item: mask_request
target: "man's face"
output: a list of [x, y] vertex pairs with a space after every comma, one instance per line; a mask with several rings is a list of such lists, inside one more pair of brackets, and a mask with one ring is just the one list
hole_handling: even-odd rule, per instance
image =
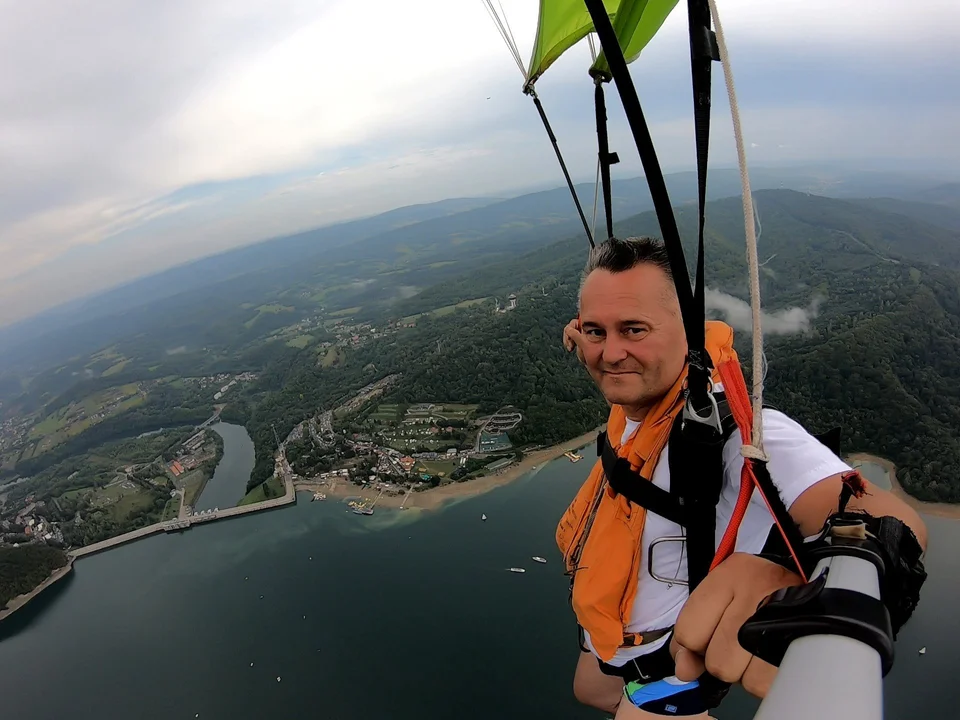
[[609, 403], [623, 405], [629, 417], [638, 419], [674, 385], [683, 368], [687, 351], [684, 329], [678, 303], [672, 281], [659, 267], [651, 264], [642, 264], [628, 271], [617, 273], [601, 270], [592, 271], [585, 281], [581, 292], [580, 315], [582, 332], [587, 341], [583, 350], [586, 367]]

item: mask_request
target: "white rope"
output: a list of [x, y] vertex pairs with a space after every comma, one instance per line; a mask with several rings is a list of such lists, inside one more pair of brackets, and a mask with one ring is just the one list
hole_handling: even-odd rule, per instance
[[520, 72], [526, 78], [526, 74], [521, 57], [511, 30], [506, 20], [506, 15], [503, 11], [502, 4], [500, 6], [502, 15], [494, 8], [492, 0], [481, 0], [481, 1], [494, 23], [498, 31]]
[[733, 124], [740, 172], [747, 255], [749, 270], [751, 305], [753, 328], [752, 346], [753, 422], [752, 439], [744, 444], [745, 457], [752, 457], [753, 452], [764, 459], [762, 419], [763, 385], [765, 375], [760, 300], [759, 269], [757, 253], [756, 219], [754, 211], [738, 105], [729, 57], [715, 0], [708, 1], [715, 28], [720, 59], [722, 64]]

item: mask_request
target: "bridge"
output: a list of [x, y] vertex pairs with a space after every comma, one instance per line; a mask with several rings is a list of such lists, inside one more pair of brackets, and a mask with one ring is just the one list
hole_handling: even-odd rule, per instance
[[69, 556], [74, 559], [99, 552], [161, 532], [178, 532], [186, 530], [195, 525], [267, 510], [296, 503], [296, 493], [288, 465], [283, 463], [285, 492], [283, 496], [245, 505], [193, 514], [157, 523], [70, 551]]

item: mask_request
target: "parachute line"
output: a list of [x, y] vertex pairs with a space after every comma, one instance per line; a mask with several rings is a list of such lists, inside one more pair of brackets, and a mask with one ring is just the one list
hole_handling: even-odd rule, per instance
[[763, 348], [759, 271], [756, 230], [759, 219], [756, 215], [751, 190], [739, 110], [732, 71], [715, 0], [707, 0], [716, 30], [717, 45], [724, 73], [736, 144], [741, 181], [746, 247], [749, 270], [751, 305], [753, 329], [752, 346], [752, 379], [753, 423], [751, 444], [763, 453], [762, 428], [762, 415], [763, 385], [766, 372], [766, 363]]
[[567, 168], [554, 133], [540, 101], [534, 89], [530, 87], [526, 91], [532, 98], [551, 143], [554, 149], [584, 229], [589, 244], [591, 248], [595, 247], [594, 237], [587, 220], [574, 185]]
[[498, 31], [519, 70], [522, 75], [526, 75], [523, 63], [513, 35], [506, 18], [506, 14], [503, 10], [502, 3], [497, 2], [500, 6], [500, 13], [498, 13], [491, 0], [481, 0], [481, 1], [495, 25]]

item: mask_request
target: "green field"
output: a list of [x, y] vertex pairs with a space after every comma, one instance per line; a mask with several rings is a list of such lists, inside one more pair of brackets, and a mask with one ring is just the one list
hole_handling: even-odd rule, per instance
[[153, 498], [150, 494], [138, 491], [131, 490], [127, 488], [122, 488], [123, 494], [110, 508], [111, 513], [116, 521], [121, 521], [127, 518], [130, 514], [153, 506]]
[[129, 364], [130, 360], [128, 359], [122, 359], [103, 371], [101, 375], [103, 377], [107, 377], [116, 374], [120, 372]]
[[356, 307], [347, 308], [332, 312], [328, 313], [332, 317], [344, 317], [355, 314], [361, 310], [363, 306], [354, 306]]
[[337, 365], [345, 359], [345, 353], [337, 346], [333, 346], [328, 348], [320, 363], [321, 367], [327, 368]]
[[432, 315], [438, 317], [442, 317], [454, 313], [457, 309], [466, 308], [481, 304], [490, 299], [489, 297], [482, 297], [463, 301], [458, 303], [437, 308], [426, 313], [422, 313], [408, 316], [402, 318], [402, 322], [412, 322], [422, 315]]
[[174, 497], [168, 500], [161, 516], [161, 521], [175, 519], [178, 517], [180, 506], [180, 497]]
[[107, 360], [121, 358], [120, 353], [116, 351], [116, 346], [113, 345], [97, 352], [90, 356], [91, 363], [101, 360]]
[[374, 421], [385, 422], [398, 422], [400, 419], [400, 406], [395, 404], [380, 404], [375, 411], [370, 414], [369, 418]]
[[306, 348], [313, 340], [313, 336], [306, 334], [302, 335], [299, 335], [287, 341], [286, 346], [301, 349]]
[[448, 477], [456, 469], [457, 465], [456, 461], [436, 461], [420, 460], [415, 467], [416, 472], [424, 472], [435, 475], [439, 475], [444, 477]]
[[256, 308], [257, 312], [253, 317], [244, 323], [244, 326], [249, 329], [253, 326], [262, 315], [267, 314], [274, 314], [282, 312], [290, 312], [295, 309], [291, 306], [285, 306], [275, 303], [262, 305]]
[[386, 438], [386, 445], [402, 452], [411, 451], [418, 447], [425, 447], [432, 451], [440, 449], [445, 449], [451, 445], [451, 441], [439, 441], [422, 436], [418, 437], [404, 437]]
[[[125, 385], [107, 389], [89, 396], [78, 403], [73, 403], [52, 413], [31, 428], [29, 438], [40, 441], [32, 454], [38, 454], [46, 451], [67, 439], [82, 432], [104, 418], [94, 419], [94, 415], [100, 412], [117, 397], [125, 398], [111, 408], [106, 417], [116, 415], [144, 403], [146, 398], [139, 394], [137, 383], [131, 383]], [[80, 417], [82, 409], [84, 417]]]
[[[272, 499], [283, 496], [285, 491], [283, 481], [278, 477], [274, 476], [265, 483], [258, 485], [241, 499], [237, 504], [238, 506], [261, 502], [267, 499]], [[268, 485], [272, 491], [269, 498], [264, 494], [263, 485]]]
[[407, 415], [414, 417], [420, 417], [429, 416], [440, 417], [452, 420], [466, 420], [474, 414], [479, 406], [475, 404], [463, 404], [439, 402], [434, 402], [430, 403], [418, 403], [421, 404], [430, 404], [435, 407], [429, 410], [419, 411], [408, 410]]
[[185, 490], [185, 504], [193, 506], [206, 483], [207, 479], [201, 470], [196, 469], [188, 473], [183, 474], [177, 480], [178, 484]]

